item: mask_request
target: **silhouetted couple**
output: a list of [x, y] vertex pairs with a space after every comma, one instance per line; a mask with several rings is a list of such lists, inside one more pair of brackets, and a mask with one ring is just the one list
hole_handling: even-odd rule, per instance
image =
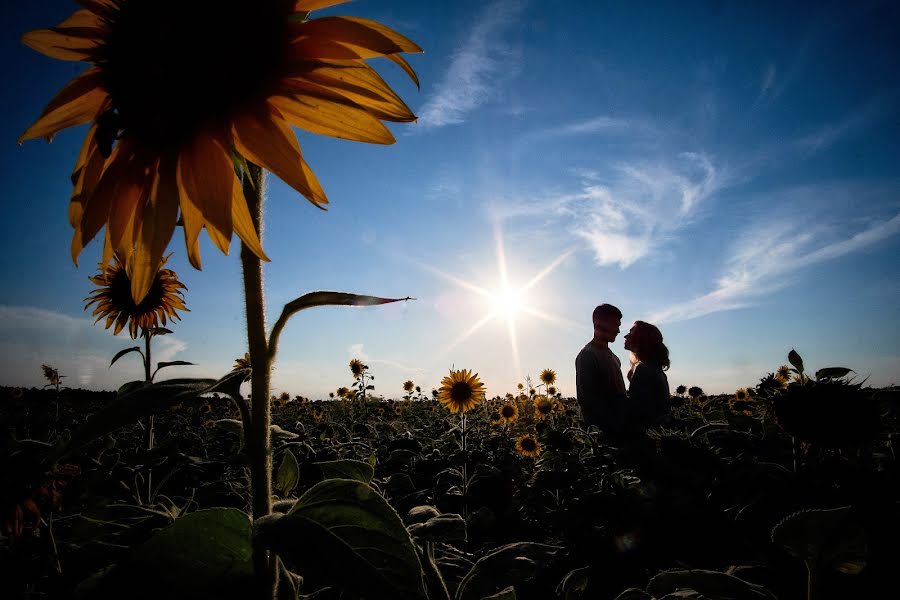
[[576, 380], [577, 398], [586, 426], [595, 425], [612, 436], [633, 436], [661, 422], [670, 412], [670, 395], [667, 377], [664, 372], [670, 365], [668, 351], [658, 327], [642, 321], [636, 321], [625, 338], [625, 349], [631, 351], [631, 368], [628, 373], [630, 384], [627, 392], [621, 369], [621, 362], [609, 347], [620, 332], [622, 313], [615, 305], [603, 304], [594, 309], [592, 317], [594, 333], [592, 340], [576, 356]]

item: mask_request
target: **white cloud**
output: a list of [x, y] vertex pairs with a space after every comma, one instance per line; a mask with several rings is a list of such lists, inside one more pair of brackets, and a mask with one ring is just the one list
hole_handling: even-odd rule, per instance
[[698, 153], [681, 153], [675, 160], [652, 163], [629, 162], [616, 165], [605, 179], [593, 172], [583, 179], [581, 192], [557, 199], [564, 201], [560, 211], [569, 215], [569, 228], [572, 233], [586, 241], [593, 251], [595, 262], [600, 265], [618, 264], [622, 268], [626, 268], [648, 255], [694, 218], [703, 201], [724, 185], [724, 179], [708, 157]]
[[658, 323], [688, 320], [717, 312], [751, 306], [754, 299], [782, 288], [789, 279], [787, 275], [808, 267], [855, 252], [900, 233], [900, 213], [888, 220], [872, 223], [851, 236], [834, 240], [830, 228], [822, 226], [803, 230], [789, 223], [775, 228], [770, 222], [753, 227], [740, 237], [730, 259], [725, 272], [718, 280], [714, 290], [687, 302], [666, 308], [650, 316], [648, 320]]
[[[39, 387], [44, 385], [40, 364], [47, 362], [67, 377], [63, 382], [70, 387], [115, 390], [124, 382], [144, 378], [143, 367], [138, 354], [124, 356], [110, 369], [110, 360], [120, 350], [141, 344], [126, 335], [114, 336], [89, 317], [80, 318], [36, 307], [2, 305], [0, 309], [0, 356], [4, 357], [0, 365], [0, 385]], [[154, 338], [152, 359], [154, 363], [181, 359], [180, 354], [188, 348], [185, 342], [172, 334]], [[180, 376], [191, 377], [210, 376], [197, 367], [178, 367]], [[161, 372], [161, 378], [168, 378], [171, 368]]]
[[825, 124], [816, 131], [800, 138], [796, 143], [800, 148], [810, 153], [828, 149], [836, 143], [848, 137], [859, 133], [893, 108], [897, 100], [898, 92], [894, 91], [874, 97], [859, 108], [851, 112], [838, 121]]
[[454, 53], [452, 60], [442, 80], [437, 84], [435, 92], [418, 111], [419, 127], [409, 131], [463, 123], [470, 112], [491, 99], [499, 78], [515, 70], [515, 49], [503, 39], [503, 34], [516, 20], [522, 9], [522, 3], [514, 0], [499, 0], [486, 5], [480, 13], [471, 19], [472, 26], [467, 37]]

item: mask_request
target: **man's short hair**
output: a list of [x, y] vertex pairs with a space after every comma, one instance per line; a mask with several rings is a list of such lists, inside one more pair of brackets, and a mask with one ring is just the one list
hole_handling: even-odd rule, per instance
[[609, 304], [601, 304], [594, 309], [592, 316], [592, 322], [596, 323], [599, 321], [608, 321], [616, 319], [621, 320], [622, 314], [618, 308]]

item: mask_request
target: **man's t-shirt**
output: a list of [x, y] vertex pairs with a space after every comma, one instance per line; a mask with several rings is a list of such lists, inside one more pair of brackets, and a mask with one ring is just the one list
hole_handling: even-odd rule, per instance
[[626, 391], [619, 358], [607, 347], [598, 347], [589, 342], [579, 353], [576, 358], [576, 391], [583, 418], [587, 425], [595, 425], [605, 430], [618, 431], [623, 425], [623, 411]]

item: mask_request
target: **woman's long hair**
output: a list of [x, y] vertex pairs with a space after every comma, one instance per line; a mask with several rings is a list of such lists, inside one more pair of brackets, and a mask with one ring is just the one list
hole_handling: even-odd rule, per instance
[[669, 350], [663, 342], [663, 336], [657, 327], [651, 324], [641, 321], [635, 321], [636, 328], [632, 334], [631, 338], [631, 343], [633, 347], [632, 353], [638, 362], [653, 362], [658, 364], [664, 371], [670, 367]]

